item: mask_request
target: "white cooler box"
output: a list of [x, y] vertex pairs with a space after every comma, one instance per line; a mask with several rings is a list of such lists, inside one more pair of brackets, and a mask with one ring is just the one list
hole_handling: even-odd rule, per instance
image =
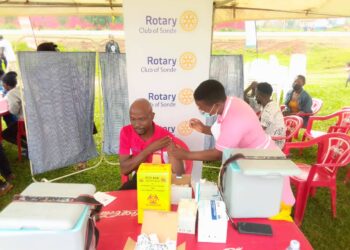
[[[70, 204], [54, 203], [13, 201], [0, 214], [0, 248], [6, 250], [26, 250], [30, 249], [41, 250], [84, 250], [88, 218], [90, 214], [89, 206], [82, 204]], [[33, 183], [26, 188], [21, 194], [27, 196], [41, 196], [70, 197], [75, 198], [82, 194], [94, 195], [95, 191], [95, 187], [90, 184], [74, 184], [52, 183]]]
[[[290, 160], [271, 160], [265, 159], [263, 160], [243, 159], [231, 163], [227, 168], [223, 178], [224, 194], [225, 201], [230, 217], [235, 218], [267, 218], [277, 214], [279, 212], [282, 195], [283, 184], [285, 176], [299, 175], [300, 171], [296, 165]], [[261, 156], [284, 157], [283, 152], [279, 150], [261, 149], [232, 149], [224, 151], [223, 158], [223, 164], [232, 154], [241, 153], [246, 156]]]

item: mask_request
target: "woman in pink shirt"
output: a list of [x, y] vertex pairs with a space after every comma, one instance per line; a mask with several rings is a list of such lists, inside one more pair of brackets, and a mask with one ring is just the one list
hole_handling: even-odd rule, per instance
[[226, 148], [259, 148], [263, 149], [270, 148], [277, 148], [271, 138], [264, 131], [261, 126], [258, 118], [250, 106], [242, 100], [236, 97], [227, 97], [223, 85], [219, 82], [215, 80], [206, 80], [197, 87], [194, 93], [195, 102], [204, 117], [209, 117], [217, 115], [216, 122], [210, 127], [204, 125], [199, 119], [191, 119], [190, 124], [193, 129], [208, 135], [213, 135], [216, 141], [215, 148], [201, 151], [189, 152], [179, 149], [173, 148], [174, 152], [179, 159], [200, 160], [204, 161], [217, 160], [221, 160], [222, 156], [222, 151]]
[[[197, 87], [194, 93], [195, 102], [199, 110], [205, 118], [217, 115], [216, 122], [210, 127], [204, 125], [199, 119], [191, 119], [190, 124], [192, 128], [204, 134], [213, 135], [216, 141], [215, 148], [206, 150], [189, 152], [174, 146], [169, 148], [177, 159], [207, 161], [222, 160], [222, 151], [227, 148], [243, 148], [266, 149], [279, 149], [265, 132], [262, 127], [258, 118], [254, 111], [245, 101], [235, 97], [227, 97], [223, 85], [219, 82], [215, 80], [206, 80]], [[295, 200], [290, 187], [289, 178], [286, 178], [284, 185], [283, 200], [286, 204], [290, 205], [294, 204]]]

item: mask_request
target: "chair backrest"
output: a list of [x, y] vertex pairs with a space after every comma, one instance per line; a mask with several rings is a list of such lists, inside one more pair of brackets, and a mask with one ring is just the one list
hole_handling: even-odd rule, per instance
[[350, 163], [350, 136], [342, 133], [331, 133], [323, 135], [319, 138], [318, 147], [317, 159], [317, 163], [325, 166], [327, 171], [331, 174], [335, 174], [338, 167], [345, 166]]
[[[184, 160], [184, 163], [185, 173], [190, 175], [192, 174], [193, 162], [192, 160]], [[184, 149], [188, 151], [189, 151], [189, 149], [185, 142], [184, 142], [180, 139], [176, 137], [174, 139], [174, 143]], [[125, 175], [121, 174], [121, 183], [124, 183], [128, 181], [129, 179], [129, 175]]]
[[336, 113], [338, 117], [338, 119], [335, 125], [334, 126], [330, 126], [328, 130], [328, 133], [337, 132], [344, 133], [348, 133], [350, 130], [350, 109], [343, 109], [337, 112]]
[[284, 150], [285, 154], [289, 154], [291, 148], [295, 148], [300, 149], [313, 146], [318, 145], [317, 157], [316, 164], [325, 168], [322, 169], [326, 170], [329, 175], [335, 177], [338, 168], [344, 166], [348, 165], [350, 162], [350, 136], [342, 133], [328, 133], [321, 136], [312, 139], [308, 141], [286, 143]]
[[291, 115], [289, 116], [285, 116], [284, 118], [284, 122], [286, 126], [286, 141], [288, 142], [292, 141], [292, 139], [298, 136], [300, 128], [303, 126], [303, 119], [300, 117], [295, 115]]
[[319, 112], [322, 107], [323, 103], [324, 102], [320, 99], [316, 98], [312, 98], [312, 104], [311, 109], [312, 111], [312, 115], [314, 115]]

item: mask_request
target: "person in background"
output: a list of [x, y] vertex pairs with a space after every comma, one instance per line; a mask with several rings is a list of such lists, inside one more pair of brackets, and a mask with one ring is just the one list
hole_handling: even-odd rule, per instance
[[[23, 118], [22, 101], [21, 97], [20, 88], [17, 84], [17, 72], [10, 71], [4, 75], [2, 79], [4, 88], [6, 92], [6, 97], [9, 107], [9, 111], [16, 119], [14, 122], [11, 117], [11, 119], [5, 120], [7, 124], [7, 128], [2, 132], [2, 137], [7, 141], [13, 144], [17, 145], [17, 133], [18, 129], [17, 120], [22, 120]], [[23, 155], [27, 155], [27, 142], [24, 137], [22, 140]]]
[[284, 103], [286, 107], [286, 108], [283, 112], [284, 117], [285, 116], [290, 115], [300, 115], [303, 119], [303, 126], [306, 127], [308, 122], [309, 116], [308, 114], [312, 113], [311, 106], [312, 108], [312, 99], [311, 97], [303, 88], [305, 84], [306, 80], [304, 76], [300, 75], [298, 75], [293, 83], [292, 88], [286, 95], [285, 101]]
[[37, 51], [54, 51], [59, 52], [58, 46], [55, 43], [51, 42], [45, 42], [40, 44], [39, 44], [37, 48]]
[[0, 196], [2, 196], [9, 192], [13, 187], [13, 185], [5, 180], [3, 176], [0, 175]]
[[[256, 112], [259, 111], [260, 115], [260, 122], [262, 127], [268, 135], [272, 136], [286, 136], [286, 127], [284, 121], [283, 115], [279, 106], [270, 98], [273, 92], [273, 88], [269, 83], [265, 82], [259, 83], [253, 82], [244, 92], [244, 99]], [[286, 140], [279, 140], [275, 142], [278, 147], [282, 149]], [[248, 92], [251, 90], [252, 95], [248, 96]]]
[[120, 53], [120, 49], [118, 43], [115, 41], [114, 40], [112, 35], [109, 36], [109, 41], [106, 43], [105, 48], [105, 52], [110, 53], [114, 53], [118, 54]]
[[3, 149], [2, 144], [0, 144], [0, 189], [0, 196], [5, 194], [13, 188], [13, 185], [8, 182], [11, 181], [14, 179], [15, 179], [15, 175], [13, 174], [8, 160]]
[[6, 67], [4, 70], [5, 72], [8, 71], [12, 71], [16, 70], [16, 57], [11, 44], [8, 40], [4, 39], [4, 38], [1, 34], [0, 36], [0, 51], [2, 55], [2, 57], [5, 61], [4, 63]]
[[2, 78], [5, 74], [4, 70], [0, 69], [0, 98], [4, 96], [5, 92], [4, 94], [4, 90], [2, 82]]
[[[120, 145], [119, 149], [120, 171], [122, 175], [128, 175], [134, 171], [136, 171], [141, 163], [166, 163], [168, 157], [168, 162], [172, 164], [172, 171], [177, 175], [182, 175], [184, 172], [183, 162], [174, 158], [170, 153], [167, 153], [167, 147], [175, 138], [172, 134], [165, 129], [157, 125], [153, 122], [155, 114], [153, 112], [151, 104], [145, 99], [137, 99], [130, 107], [129, 113], [131, 124], [123, 127], [120, 133]], [[131, 180], [123, 184], [120, 190], [133, 189], [137, 189], [137, 178], [135, 173]]]
[[261, 109], [261, 105], [260, 105], [257, 103], [255, 98], [256, 94], [256, 87], [258, 83], [257, 81], [253, 81], [244, 91], [244, 99], [251, 107], [256, 113], [259, 117], [260, 115]]

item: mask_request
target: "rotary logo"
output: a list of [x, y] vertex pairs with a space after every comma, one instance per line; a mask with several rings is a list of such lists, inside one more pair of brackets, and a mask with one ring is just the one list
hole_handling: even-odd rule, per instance
[[188, 136], [192, 133], [193, 129], [189, 126], [189, 121], [182, 121], [182, 122], [178, 124], [177, 129], [178, 133], [183, 136]]
[[180, 19], [180, 23], [181, 27], [184, 31], [189, 32], [193, 31], [197, 26], [198, 22], [198, 18], [196, 14], [192, 11], [186, 11], [181, 15]]
[[181, 104], [188, 105], [192, 103], [194, 99], [193, 96], [193, 90], [189, 88], [185, 88], [180, 91], [178, 95], [178, 99]]
[[195, 67], [197, 59], [196, 58], [195, 54], [191, 52], [184, 52], [180, 57], [180, 65], [182, 69], [187, 70], [191, 70]]

